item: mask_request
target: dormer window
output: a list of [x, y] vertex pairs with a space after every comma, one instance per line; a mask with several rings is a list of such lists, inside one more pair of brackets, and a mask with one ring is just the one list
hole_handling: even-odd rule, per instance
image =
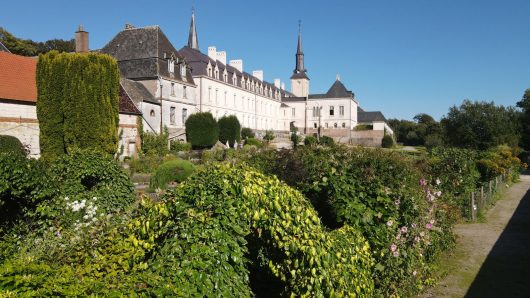
[[182, 79], [186, 79], [186, 66], [183, 62], [180, 66], [180, 74]]
[[225, 73], [223, 75], [223, 81], [226, 82], [228, 81], [228, 75], [229, 74]]
[[174, 73], [174, 69], [175, 61], [171, 59], [172, 60], [168, 60], [168, 70], [170, 73]]

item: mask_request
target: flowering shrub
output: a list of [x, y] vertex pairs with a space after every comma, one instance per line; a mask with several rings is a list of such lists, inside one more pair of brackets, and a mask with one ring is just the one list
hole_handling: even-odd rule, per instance
[[481, 174], [481, 181], [486, 182], [492, 180], [501, 175], [510, 173], [511, 175], [510, 179], [515, 180], [518, 178], [519, 170], [521, 166], [521, 161], [513, 153], [510, 147], [506, 146], [498, 146], [487, 151], [481, 153], [477, 162], [478, 169]]

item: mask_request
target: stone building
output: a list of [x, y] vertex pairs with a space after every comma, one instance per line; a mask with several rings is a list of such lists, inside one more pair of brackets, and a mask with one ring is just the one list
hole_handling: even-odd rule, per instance
[[285, 91], [280, 88], [280, 81], [276, 79], [274, 84], [264, 81], [264, 75], [262, 70], [254, 70], [251, 74], [245, 71], [243, 60], [237, 59], [227, 61], [227, 51], [218, 51], [215, 46], [209, 46], [206, 53], [201, 52], [199, 46], [194, 13], [192, 14], [187, 46], [182, 47], [179, 52], [191, 66], [193, 79], [197, 85], [197, 110], [204, 112], [209, 112], [217, 119], [227, 115], [236, 115], [243, 127], [248, 127], [257, 131], [270, 130], [280, 130], [284, 129], [278, 120], [280, 113], [281, 99]]
[[198, 110], [197, 105], [196, 85], [192, 76], [189, 65], [174, 47], [166, 36], [158, 26], [152, 26], [137, 28], [131, 25], [126, 25], [124, 29], [120, 32], [106, 45], [99, 51], [112, 56], [118, 61], [122, 82], [122, 86], [127, 93], [132, 94], [132, 100], [142, 113], [144, 131], [160, 133], [164, 127], [168, 128], [171, 138], [184, 138], [184, 124], [188, 116]]

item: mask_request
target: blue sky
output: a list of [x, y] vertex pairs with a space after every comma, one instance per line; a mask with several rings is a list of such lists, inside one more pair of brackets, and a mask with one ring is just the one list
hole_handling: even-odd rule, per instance
[[186, 43], [190, 19], [191, 7], [195, 5], [200, 47], [204, 52], [210, 44], [227, 51], [228, 59], [243, 58], [245, 71], [263, 69], [266, 81], [281, 78], [290, 89], [288, 80], [294, 68], [298, 20], [302, 20], [303, 42], [306, 68], [311, 79], [310, 93], [323, 93], [330, 87], [338, 73], [347, 88], [352, 89], [364, 110], [380, 110], [389, 118], [411, 119], [415, 114], [425, 112], [438, 119], [445, 114], [452, 105], [459, 105], [464, 99], [493, 101], [498, 104], [513, 105], [520, 99], [525, 89], [530, 87], [530, 27], [528, 23], [530, 1], [516, 0], [493, 1], [485, 0], [404, 0], [342, 1], [335, 0], [317, 1], [251, 1], [247, 0], [215, 1], [168, 0], [164, 1], [134, 1], [110, 0], [104, 1], [48, 0], [44, 1], [6, 1], [2, 4], [0, 25], [17, 36], [40, 41], [55, 38], [71, 39], [78, 25], [82, 23], [90, 35], [90, 49], [102, 48], [127, 22], [136, 26], [159, 25], [178, 50]]

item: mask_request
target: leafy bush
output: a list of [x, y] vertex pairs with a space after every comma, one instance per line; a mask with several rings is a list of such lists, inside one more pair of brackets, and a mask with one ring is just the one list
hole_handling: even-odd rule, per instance
[[496, 178], [495, 177], [502, 175], [510, 174], [510, 178], [513, 180], [518, 178], [519, 170], [521, 164], [520, 160], [516, 157], [508, 146], [502, 145], [481, 153], [477, 162], [477, 167], [481, 175], [481, 182], [487, 182]]
[[185, 160], [172, 160], [161, 164], [151, 178], [150, 183], [150, 188], [157, 188], [166, 189], [168, 183], [173, 182], [182, 182], [193, 173], [194, 169], [194, 165], [190, 162]]
[[219, 141], [224, 144], [229, 143], [230, 147], [234, 147], [235, 141], [239, 142], [241, 139], [241, 126], [238, 119], [234, 114], [229, 116], [225, 116], [219, 119], [218, 123], [219, 127]]
[[261, 148], [265, 145], [262, 142], [254, 138], [249, 138], [245, 141], [245, 145], [254, 146], [256, 146], [257, 148]]
[[191, 151], [192, 147], [190, 143], [173, 140], [170, 143], [170, 151], [172, 154], [176, 154], [179, 152], [187, 152]]
[[307, 146], [312, 147], [310, 146], [315, 146], [318, 142], [317, 138], [312, 136], [306, 136], [304, 139], [304, 145]]
[[219, 137], [219, 127], [217, 123], [213, 117], [211, 113], [194, 113], [188, 117], [185, 124], [186, 128], [186, 132], [187, 140], [191, 143], [193, 148], [199, 149], [210, 148], [218, 141]]
[[319, 145], [320, 144], [324, 146], [333, 146], [335, 144], [334, 139], [328, 136], [321, 136], [319, 141]]
[[273, 139], [274, 141], [275, 136], [274, 132], [271, 130], [267, 130], [264, 135], [263, 140], [268, 143], [272, 141]]
[[[56, 197], [62, 199], [68, 196], [71, 200], [80, 201], [88, 201], [95, 197], [97, 198], [97, 205], [99, 209], [105, 212], [115, 212], [124, 209], [134, 201], [134, 188], [128, 176], [117, 162], [113, 159], [97, 152], [85, 151], [78, 150], [61, 157], [49, 165], [48, 171], [49, 175], [49, 183], [55, 187]], [[56, 206], [57, 199], [46, 204], [41, 204], [38, 209], [38, 212], [45, 217], [52, 218], [58, 216]]]
[[27, 153], [23, 145], [18, 138], [14, 137], [15, 136], [4, 135], [0, 135], [0, 153], [4, 153], [17, 154], [26, 155]]
[[160, 156], [162, 157], [169, 153], [168, 144], [168, 139], [169, 133], [166, 127], [163, 132], [159, 134], [148, 132], [142, 132], [141, 135], [142, 144], [140, 148], [141, 154], [151, 156]]
[[[423, 281], [429, 278], [432, 264], [441, 251], [445, 250], [453, 244], [452, 226], [455, 217], [450, 205], [445, 204], [438, 189], [428, 185], [422, 174], [415, 165], [415, 160], [396, 152], [360, 148], [350, 149], [340, 146], [329, 147], [305, 148], [293, 151], [280, 151], [271, 158], [269, 154], [262, 156], [266, 151], [249, 159], [249, 163], [270, 174], [274, 174], [299, 190], [309, 198], [325, 224], [333, 230], [347, 224], [359, 229], [370, 244], [376, 264], [373, 277], [375, 282], [377, 295], [386, 297], [394, 295], [410, 296], [421, 288]], [[261, 158], [264, 162], [255, 162]]]
[[29, 159], [21, 154], [0, 153], [0, 227], [4, 227], [7, 224], [14, 221], [25, 213], [33, 210], [37, 204], [52, 195], [48, 187], [49, 183], [46, 178], [45, 169], [40, 161]]
[[291, 131], [290, 138], [293, 147], [295, 150], [298, 146], [298, 143], [299, 145], [301, 139], [297, 132], [298, 131]]
[[359, 131], [369, 130], [373, 130], [373, 125], [363, 124], [357, 124], [359, 125], [355, 126], [354, 130]]
[[253, 131], [249, 128], [243, 127], [241, 130], [241, 138], [244, 140], [251, 138], [255, 138], [255, 135]]
[[387, 134], [385, 134], [382, 140], [382, 145], [381, 143], [382, 148], [393, 148], [394, 146], [394, 140], [392, 136]]

